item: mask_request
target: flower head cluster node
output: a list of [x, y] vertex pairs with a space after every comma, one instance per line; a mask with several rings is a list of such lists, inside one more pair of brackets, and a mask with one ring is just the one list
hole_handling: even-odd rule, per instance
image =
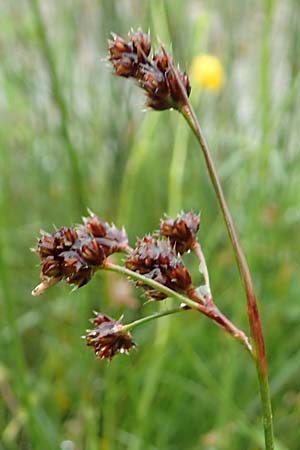
[[96, 326], [93, 330], [87, 330], [87, 334], [84, 336], [87, 345], [93, 347], [97, 358], [102, 359], [112, 359], [113, 356], [118, 353], [124, 353], [128, 354], [130, 349], [135, 346], [131, 335], [122, 324], [121, 320], [115, 321], [105, 314], [95, 313], [96, 317], [90, 321]]
[[164, 237], [168, 238], [171, 244], [175, 249], [178, 253], [182, 254], [192, 249], [194, 243], [200, 226], [200, 218], [198, 215], [191, 213], [181, 213], [175, 219], [168, 217], [161, 221], [160, 230], [160, 235]]
[[[127, 268], [143, 275], [177, 292], [186, 293], [191, 289], [192, 283], [190, 273], [184, 265], [180, 258], [176, 256], [168, 240], [159, 240], [149, 234], [142, 239], [138, 241], [135, 249], [127, 258], [125, 263]], [[159, 300], [166, 298], [166, 295], [139, 282], [138, 285], [144, 288], [148, 296], [154, 299]]]
[[[162, 46], [160, 51], [150, 55], [151, 49], [151, 41], [148, 35], [140, 31], [133, 34], [127, 44], [120, 36], [113, 35], [113, 40], [109, 44], [109, 59], [113, 65], [116, 75], [135, 79], [146, 92], [147, 98], [147, 106], [157, 110], [163, 110], [173, 108], [180, 109], [184, 103], [184, 99], [173, 66], [171, 57]], [[178, 70], [177, 74], [182, 83], [189, 97], [191, 89], [188, 76], [185, 72]]]
[[39, 240], [35, 251], [41, 258], [41, 275], [42, 283], [34, 289], [33, 294], [38, 295], [44, 292], [44, 290], [56, 283], [62, 279], [68, 283], [74, 285], [79, 288], [86, 284], [91, 278], [96, 270], [100, 268], [107, 257], [116, 252], [125, 251], [128, 246], [128, 240], [127, 235], [124, 229], [120, 230], [113, 225], [109, 225], [92, 213], [89, 217], [83, 219], [83, 224], [73, 228], [62, 227], [52, 234], [43, 231]]

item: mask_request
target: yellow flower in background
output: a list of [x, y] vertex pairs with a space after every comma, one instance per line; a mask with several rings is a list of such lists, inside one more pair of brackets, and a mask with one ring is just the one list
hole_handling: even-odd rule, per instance
[[192, 64], [191, 70], [191, 74], [192, 84], [195, 86], [214, 91], [218, 91], [222, 88], [224, 84], [225, 78], [224, 70], [220, 60], [216, 57], [212, 55], [208, 54], [203, 54], [196, 57], [195, 58]]

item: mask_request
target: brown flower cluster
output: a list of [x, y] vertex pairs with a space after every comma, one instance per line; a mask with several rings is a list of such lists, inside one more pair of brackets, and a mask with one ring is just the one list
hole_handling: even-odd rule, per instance
[[97, 358], [102, 359], [112, 359], [113, 356], [118, 353], [128, 353], [131, 348], [135, 346], [131, 335], [122, 324], [120, 320], [116, 321], [112, 319], [108, 316], [100, 313], [95, 313], [96, 317], [91, 321], [96, 327], [92, 330], [87, 330], [87, 335], [84, 336], [87, 345], [93, 347]]
[[[142, 239], [138, 241], [135, 249], [127, 258], [125, 263], [127, 268], [131, 270], [139, 273], [177, 292], [186, 293], [191, 289], [192, 285], [191, 277], [189, 272], [179, 257], [176, 256], [168, 240], [159, 240], [149, 234]], [[142, 283], [137, 284], [144, 288], [149, 297], [158, 300], [166, 299], [166, 295]]]
[[171, 244], [175, 249], [178, 253], [182, 254], [192, 249], [196, 239], [197, 233], [199, 229], [200, 225], [200, 216], [192, 213], [181, 213], [175, 219], [168, 217], [161, 221], [160, 230], [160, 235], [164, 237], [168, 238]]
[[[109, 59], [113, 65], [116, 75], [128, 78], [132, 78], [136, 80], [142, 89], [146, 90], [147, 100], [147, 106], [157, 110], [163, 110], [172, 108], [176, 109], [180, 109], [185, 102], [182, 91], [177, 79], [171, 58], [162, 45], [159, 52], [155, 52], [151, 58], [151, 41], [148, 35], [140, 31], [133, 34], [128, 43], [119, 36], [113, 34], [113, 40], [109, 44]], [[178, 78], [180, 79], [189, 97], [191, 89], [188, 76], [185, 72], [176, 70]]]
[[[53, 233], [43, 232], [34, 250], [39, 256], [41, 260], [41, 283], [34, 289], [33, 294], [38, 295], [42, 293], [49, 287], [62, 280], [77, 287], [85, 285], [97, 270], [105, 267], [106, 258], [116, 252], [126, 251], [127, 255], [125, 263], [127, 268], [144, 276], [176, 292], [183, 293], [192, 298], [194, 291], [190, 273], [184, 265], [179, 254], [191, 249], [199, 228], [200, 220], [198, 216], [191, 213], [187, 214], [182, 213], [176, 219], [168, 218], [161, 222], [160, 232], [162, 239], [152, 235], [148, 235], [137, 241], [135, 249], [129, 248], [127, 235], [124, 229], [120, 230], [113, 225], [109, 225], [91, 212], [89, 217], [83, 218], [83, 223], [73, 228], [62, 227]], [[85, 338], [87, 345], [93, 347], [98, 359], [111, 359], [116, 353], [127, 353], [135, 345], [125, 325], [101, 313], [96, 313], [96, 317], [92, 321], [96, 328], [87, 331]], [[136, 283], [143, 288], [149, 298], [156, 300], [166, 299], [166, 295], [142, 282]]]
[[83, 224], [73, 228], [62, 227], [52, 234], [43, 232], [34, 251], [41, 257], [41, 277], [42, 283], [34, 289], [33, 294], [38, 295], [44, 292], [44, 290], [56, 283], [62, 279], [78, 288], [83, 286], [89, 281], [96, 270], [101, 267], [108, 256], [116, 252], [125, 251], [128, 246], [128, 240], [127, 235], [124, 229], [120, 230], [113, 225], [111, 226], [92, 213], [89, 217], [83, 219]]

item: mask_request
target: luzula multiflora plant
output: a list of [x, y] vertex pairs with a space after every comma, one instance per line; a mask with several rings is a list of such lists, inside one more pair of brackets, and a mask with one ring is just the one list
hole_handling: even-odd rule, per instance
[[[145, 92], [147, 106], [155, 110], [175, 109], [184, 117], [197, 139], [204, 156], [206, 164], [225, 222], [241, 275], [247, 300], [247, 312], [251, 335], [251, 339], [223, 315], [216, 305], [212, 294], [206, 262], [201, 246], [197, 238], [200, 222], [200, 217], [192, 213], [180, 213], [176, 219], [168, 217], [162, 219], [159, 232], [148, 235], [137, 241], [134, 249], [129, 246], [126, 232], [108, 224], [92, 213], [88, 218], [83, 218], [83, 224], [72, 228], [63, 227], [53, 233], [43, 233], [34, 251], [38, 254], [41, 260], [41, 282], [33, 291], [33, 295], [40, 295], [48, 288], [62, 280], [78, 288], [84, 286], [98, 270], [113, 271], [131, 279], [143, 290], [148, 298], [154, 301], [161, 301], [169, 297], [178, 301], [178, 307], [156, 313], [128, 324], [123, 324], [121, 320], [114, 320], [102, 313], [97, 313], [92, 320], [94, 328], [87, 331], [85, 338], [87, 345], [93, 348], [98, 359], [110, 359], [118, 353], [128, 353], [131, 348], [135, 346], [130, 331], [137, 326], [166, 315], [183, 312], [189, 308], [206, 316], [243, 345], [256, 365], [260, 390], [266, 450], [274, 449], [273, 425], [264, 340], [260, 318], [250, 273], [219, 179], [211, 154], [189, 99], [191, 90], [188, 75], [175, 68], [171, 57], [161, 44], [159, 52], [151, 53], [151, 41], [149, 36], [140, 31], [131, 35], [128, 42], [115, 34], [109, 44], [109, 59], [117, 76], [134, 79]], [[193, 252], [198, 260], [203, 279], [203, 285], [198, 288], [194, 287], [191, 276], [182, 259], [186, 252]], [[114, 264], [109, 257], [116, 252], [123, 252], [125, 256], [125, 265]]]

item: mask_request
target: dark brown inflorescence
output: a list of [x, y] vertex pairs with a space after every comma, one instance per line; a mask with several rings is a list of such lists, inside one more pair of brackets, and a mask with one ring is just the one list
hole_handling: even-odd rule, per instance
[[[180, 259], [175, 254], [170, 245], [169, 241], [165, 240], [159, 240], [149, 234], [142, 239], [138, 241], [135, 249], [127, 258], [125, 263], [127, 268], [143, 275], [177, 292], [187, 293], [192, 286], [191, 277], [189, 272]], [[158, 300], [166, 299], [166, 295], [138, 281], [138, 285], [144, 288], [149, 297]]]
[[[141, 87], [146, 91], [147, 99], [147, 106], [157, 110], [163, 110], [172, 108], [179, 109], [184, 105], [185, 101], [175, 73], [170, 55], [165, 50], [162, 45], [160, 51], [150, 55], [151, 49], [151, 41], [149, 35], [139, 31], [132, 35], [127, 43], [120, 37], [113, 34], [113, 40], [109, 44], [109, 59], [113, 65], [116, 75], [135, 79]], [[188, 76], [185, 72], [177, 70], [177, 74], [185, 89], [187, 96], [189, 96], [191, 89]]]
[[175, 249], [178, 253], [182, 254], [192, 249], [194, 243], [196, 239], [196, 236], [200, 226], [200, 218], [198, 215], [191, 213], [180, 213], [176, 219], [167, 217], [167, 218], [161, 221], [160, 230], [160, 235], [164, 237], [168, 238], [171, 244]]
[[128, 240], [127, 235], [124, 229], [120, 230], [113, 225], [111, 226], [92, 213], [91, 212], [90, 217], [83, 219], [84, 224], [73, 228], [62, 227], [52, 234], [44, 232], [38, 242], [37, 247], [33, 250], [41, 257], [41, 277], [42, 283], [33, 290], [33, 295], [39, 295], [46, 289], [62, 279], [78, 288], [84, 285], [89, 281], [96, 270], [101, 267], [108, 256], [116, 252], [126, 251], [128, 244]]
[[116, 321], [112, 319], [108, 316], [100, 313], [95, 313], [96, 317], [91, 321], [96, 327], [92, 330], [87, 330], [87, 333], [84, 337], [88, 346], [93, 347], [97, 358], [102, 359], [112, 359], [113, 356], [118, 353], [128, 353], [131, 348], [135, 346], [131, 335], [122, 324], [120, 320]]

